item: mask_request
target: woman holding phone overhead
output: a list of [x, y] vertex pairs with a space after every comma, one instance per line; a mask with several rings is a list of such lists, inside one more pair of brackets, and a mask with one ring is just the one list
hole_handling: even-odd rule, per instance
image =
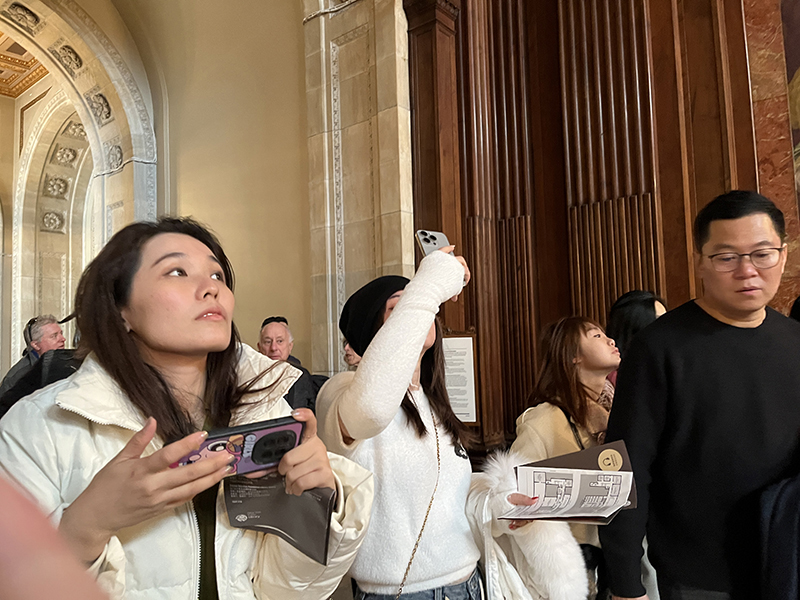
[[475, 567], [480, 556], [464, 510], [471, 477], [471, 467], [464, 446], [473, 437], [452, 411], [444, 384], [444, 364], [441, 329], [435, 319], [441, 303], [458, 295], [470, 276], [464, 258], [451, 256], [452, 245], [425, 257], [412, 281], [400, 276], [381, 276], [356, 291], [346, 302], [338, 326], [361, 360], [357, 371], [340, 373], [327, 382], [318, 395], [317, 411], [322, 438], [332, 450], [349, 457], [375, 474], [376, 498], [370, 527], [363, 547], [350, 572], [357, 585], [356, 600], [402, 597], [481, 599], [480, 579]]
[[198, 449], [208, 429], [245, 424], [287, 415], [292, 411], [282, 398], [300, 374], [288, 364], [275, 362], [240, 344], [234, 321], [233, 271], [215, 236], [189, 219], [164, 219], [154, 223], [135, 223], [117, 232], [83, 274], [76, 295], [77, 322], [82, 335], [79, 350], [88, 357], [75, 375], [18, 402], [0, 422], [0, 472], [22, 485], [59, 526], [60, 532], [112, 598], [216, 599], [323, 598], [331, 594], [351, 562], [363, 536], [371, 505], [371, 476], [352, 462], [329, 454], [316, 433], [316, 422], [310, 410], [294, 410], [293, 417], [306, 423], [302, 444], [285, 455], [279, 466], [288, 493], [297, 494], [314, 487], [336, 488], [339, 497], [331, 526], [329, 567], [317, 564], [275, 536], [230, 527], [219, 483], [229, 472], [229, 452], [174, 469], [174, 462]]

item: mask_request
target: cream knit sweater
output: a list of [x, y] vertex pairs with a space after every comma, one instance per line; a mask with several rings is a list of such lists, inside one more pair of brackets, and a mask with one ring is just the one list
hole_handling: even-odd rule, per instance
[[[425, 339], [441, 303], [461, 291], [464, 269], [454, 257], [435, 251], [425, 259], [389, 318], [369, 345], [357, 370], [336, 375], [321, 390], [317, 400], [317, 415], [321, 437], [331, 451], [345, 455], [375, 474], [375, 498], [370, 525], [364, 543], [349, 573], [365, 592], [394, 595], [397, 591], [427, 511], [437, 474], [436, 444], [430, 407], [424, 392], [416, 391], [411, 395], [429, 432], [421, 439], [406, 419], [400, 405], [410, 382]], [[441, 463], [441, 475], [432, 508], [404, 589], [408, 593], [446, 585], [466, 579], [475, 568], [480, 555], [470, 530], [465, 511], [472, 467], [462, 451], [460, 456], [450, 437], [440, 425], [438, 429]], [[356, 442], [344, 445], [339, 427], [339, 417]]]

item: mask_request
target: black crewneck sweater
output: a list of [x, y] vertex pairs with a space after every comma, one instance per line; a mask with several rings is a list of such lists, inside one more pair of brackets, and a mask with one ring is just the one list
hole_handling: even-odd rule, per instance
[[640, 577], [641, 541], [646, 529], [650, 547], [649, 554], [660, 580], [697, 588], [728, 592], [735, 598], [757, 598], [759, 572], [758, 495], [764, 487], [800, 470], [800, 324], [768, 308], [764, 322], [757, 328], [737, 328], [714, 319], [692, 301], [664, 315], [635, 338], [620, 369], [606, 440], [625, 440], [633, 465], [639, 500], [638, 509], [622, 511], [610, 525], [600, 528], [600, 537], [608, 565], [611, 588], [618, 596], [635, 597], [645, 594]]

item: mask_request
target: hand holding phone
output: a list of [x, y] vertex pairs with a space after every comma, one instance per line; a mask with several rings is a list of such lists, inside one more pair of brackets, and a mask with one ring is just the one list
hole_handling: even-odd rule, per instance
[[418, 230], [415, 235], [418, 244], [424, 256], [426, 256], [437, 250], [451, 245], [444, 233], [435, 231], [422, 230]]
[[[455, 256], [454, 251], [454, 246], [451, 245], [444, 233], [435, 231], [423, 230], [418, 230], [415, 235], [418, 244], [425, 257], [435, 251], [450, 248], [449, 254]], [[470, 270], [465, 260], [461, 255], [456, 257], [465, 269], [465, 274], [462, 286], [466, 286], [471, 277]], [[450, 299], [457, 302], [458, 294]]]
[[305, 424], [290, 417], [278, 418], [235, 427], [211, 431], [198, 450], [187, 455], [175, 463], [174, 467], [183, 466], [216, 456], [221, 452], [226, 452], [234, 457], [233, 468], [228, 475], [238, 475], [275, 468], [286, 453], [300, 444], [303, 434]]

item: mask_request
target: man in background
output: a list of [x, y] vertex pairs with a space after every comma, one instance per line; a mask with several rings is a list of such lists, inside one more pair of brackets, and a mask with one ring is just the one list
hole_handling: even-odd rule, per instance
[[715, 198], [697, 214], [694, 229], [697, 272], [703, 283], [703, 295], [665, 314], [637, 335], [622, 361], [606, 441], [626, 440], [638, 490], [638, 507], [620, 513], [610, 524], [599, 528], [613, 598], [646, 598], [641, 579], [642, 538], [647, 532], [648, 554], [657, 573], [661, 600], [748, 600], [760, 598], [760, 570], [759, 499], [765, 487], [799, 473], [800, 454], [800, 325], [767, 306], [776, 294], [787, 259], [784, 216], [770, 200], [752, 191], [733, 191]]
[[23, 332], [26, 345], [22, 358], [9, 370], [0, 384], [0, 397], [28, 372], [43, 354], [50, 350], [65, 348], [65, 339], [58, 320], [52, 315], [47, 314], [35, 317], [28, 321]]
[[328, 378], [322, 375], [312, 375], [301, 363], [297, 358], [291, 355], [294, 341], [286, 318], [281, 316], [273, 316], [265, 319], [262, 323], [257, 347], [259, 352], [276, 361], [285, 361], [301, 371], [302, 375], [295, 383], [286, 395], [285, 398], [292, 408], [308, 408], [314, 411], [318, 392]]
[[288, 324], [288, 320], [282, 316], [272, 316], [265, 319], [262, 323], [257, 348], [259, 352], [274, 360], [279, 360], [286, 361], [295, 366], [300, 367], [301, 363], [297, 358], [291, 355], [294, 340]]

